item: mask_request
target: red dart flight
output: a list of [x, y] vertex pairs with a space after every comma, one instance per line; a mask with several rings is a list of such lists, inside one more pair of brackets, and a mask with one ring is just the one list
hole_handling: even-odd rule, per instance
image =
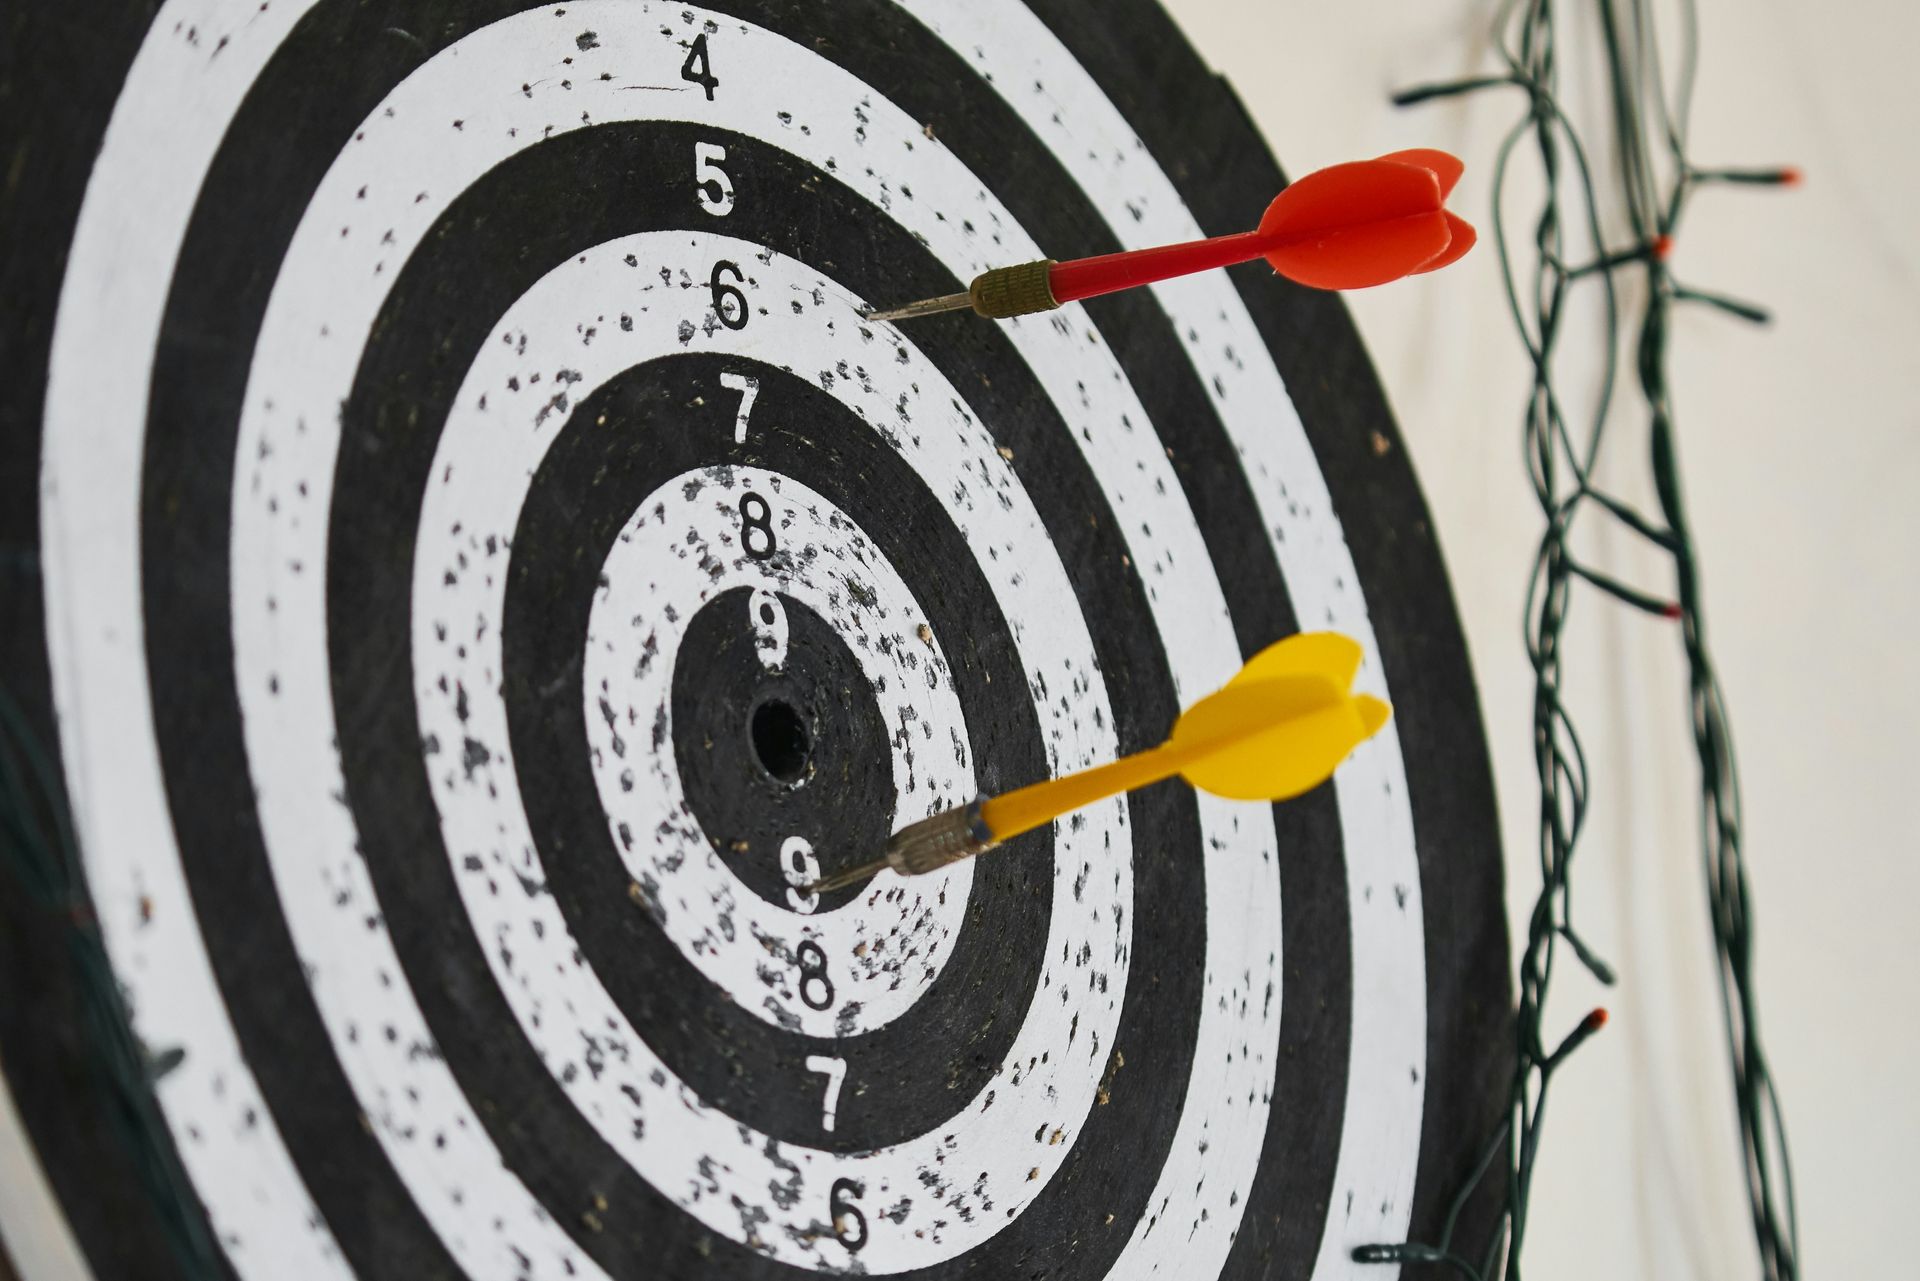
[[1369, 287], [1446, 266], [1464, 255], [1477, 239], [1473, 227], [1443, 206], [1464, 168], [1460, 159], [1435, 149], [1414, 149], [1319, 170], [1292, 183], [1268, 206], [1256, 230], [1211, 239], [1069, 261], [1044, 260], [989, 271], [975, 279], [968, 291], [870, 314], [872, 321], [899, 320], [968, 307], [989, 318], [1004, 318], [1052, 309], [1065, 303], [1264, 257], [1276, 272], [1306, 286], [1331, 290]]

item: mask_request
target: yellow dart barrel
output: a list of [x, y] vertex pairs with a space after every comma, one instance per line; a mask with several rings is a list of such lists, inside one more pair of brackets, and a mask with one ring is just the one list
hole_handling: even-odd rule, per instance
[[999, 842], [1049, 823], [1061, 816], [1105, 798], [1168, 778], [1178, 772], [1179, 764], [1165, 745], [1105, 765], [1024, 787], [983, 802], [981, 817]]

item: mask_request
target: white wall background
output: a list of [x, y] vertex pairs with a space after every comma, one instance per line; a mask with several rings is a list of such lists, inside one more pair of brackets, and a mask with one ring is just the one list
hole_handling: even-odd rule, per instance
[[[1698, 308], [1681, 314], [1672, 345], [1683, 462], [1705, 577], [1709, 619], [1744, 773], [1763, 1029], [1787, 1112], [1799, 1193], [1806, 1277], [1920, 1275], [1897, 1251], [1919, 1197], [1920, 1099], [1913, 1088], [1920, 1013], [1912, 944], [1920, 902], [1920, 850], [1909, 816], [1910, 728], [1920, 716], [1920, 682], [1903, 658], [1920, 619], [1911, 582], [1920, 537], [1920, 252], [1914, 244], [1920, 104], [1911, 63], [1920, 10], [1889, 0], [1813, 5], [1701, 0], [1702, 55], [1692, 146], [1700, 164], [1800, 164], [1808, 180], [1798, 190], [1711, 188], [1694, 203], [1671, 260], [1684, 280], [1761, 301], [1777, 318], [1761, 329]], [[1587, 595], [1578, 605], [1568, 647], [1573, 705], [1591, 754], [1597, 813], [1575, 872], [1584, 933], [1622, 972], [1615, 990], [1601, 989], [1567, 959], [1549, 1015], [1563, 1028], [1601, 1002], [1615, 1018], [1556, 1081], [1525, 1259], [1531, 1275], [1558, 1279], [1755, 1277], [1699, 859], [1683, 660], [1673, 628]], [[1528, 373], [1485, 245], [1455, 269], [1351, 298], [1433, 508], [1475, 659], [1502, 806], [1516, 938], [1539, 885], [1522, 592], [1540, 521], [1520, 463], [1521, 412]], [[1492, 70], [1488, 0], [1353, 0], [1340, 4], [1165, 0], [1206, 59], [1229, 78], [1291, 173], [1413, 145], [1445, 146], [1469, 163], [1451, 206], [1487, 231], [1494, 149], [1524, 105], [1513, 91], [1396, 111], [1386, 99], [1398, 87]], [[1603, 138], [1592, 6], [1562, 5], [1563, 57], [1588, 138]], [[1601, 474], [1652, 510], [1641, 417], [1631, 396]], [[1599, 563], [1668, 594], [1656, 560], [1621, 540], [1588, 546]], [[1566, 339], [1568, 386], [1579, 387], [1593, 343]], [[1537, 205], [1522, 183], [1509, 216]]]

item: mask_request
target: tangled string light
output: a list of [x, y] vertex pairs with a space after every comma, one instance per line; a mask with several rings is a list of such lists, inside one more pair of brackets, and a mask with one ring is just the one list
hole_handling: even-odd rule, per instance
[[[1598, 0], [1620, 188], [1631, 237], [1628, 246], [1575, 266], [1566, 259], [1569, 226], [1602, 248], [1600, 190], [1583, 143], [1558, 100], [1561, 42], [1550, 0], [1505, 0], [1493, 26], [1505, 73], [1422, 87], [1395, 96], [1397, 106], [1502, 87], [1524, 91], [1528, 109], [1499, 148], [1493, 187], [1495, 242], [1512, 316], [1533, 367], [1523, 429], [1529, 476], [1545, 522], [1530, 579], [1526, 611], [1529, 656], [1535, 673], [1534, 722], [1542, 880], [1519, 965], [1516, 1050], [1506, 1115], [1455, 1198], [1434, 1241], [1368, 1245], [1353, 1251], [1357, 1261], [1436, 1265], [1477, 1281], [1498, 1275], [1517, 1281], [1547, 1094], [1555, 1070], [1606, 1021], [1596, 1009], [1549, 1051], [1542, 1017], [1560, 942], [1603, 984], [1615, 976], [1573, 926], [1571, 868], [1591, 799], [1585, 754], [1562, 695], [1563, 639], [1576, 585], [1588, 585], [1632, 608], [1679, 623], [1689, 671], [1690, 719], [1700, 765], [1702, 851], [1755, 1242], [1766, 1281], [1797, 1278], [1798, 1232], [1782, 1113], [1761, 1042], [1753, 985], [1751, 923], [1738, 781], [1725, 701], [1707, 646], [1698, 559], [1683, 503], [1668, 362], [1671, 317], [1677, 304], [1704, 304], [1756, 323], [1769, 319], [1760, 307], [1681, 284], [1668, 266], [1668, 252], [1691, 195], [1715, 183], [1789, 185], [1799, 181], [1794, 169], [1702, 169], [1688, 155], [1687, 131], [1697, 67], [1698, 25], [1692, 0], [1681, 0], [1681, 53], [1669, 92], [1648, 0]], [[1656, 520], [1598, 485], [1593, 477], [1618, 383], [1622, 348], [1629, 343], [1646, 415], [1650, 473], [1661, 512]], [[1677, 588], [1671, 601], [1621, 581], [1580, 560], [1569, 544], [1581, 522], [1612, 522], [1668, 555]], [[1591, 411], [1578, 422], [1558, 389], [1555, 368], [1570, 303], [1591, 284], [1600, 293], [1605, 337], [1600, 384]], [[1522, 144], [1532, 141], [1545, 191], [1524, 267], [1502, 214], [1509, 175]], [[1500, 1162], [1506, 1189], [1492, 1237], [1480, 1258], [1468, 1258], [1453, 1241], [1462, 1210]], [[1632, 315], [1623, 307], [1619, 277], [1639, 274]]]

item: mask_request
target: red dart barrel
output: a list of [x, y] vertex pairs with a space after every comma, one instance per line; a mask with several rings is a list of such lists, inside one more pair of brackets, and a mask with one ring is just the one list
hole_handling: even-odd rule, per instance
[[1258, 258], [1268, 251], [1268, 239], [1257, 230], [1202, 240], [1080, 259], [1053, 265], [1047, 277], [1054, 299], [1062, 304], [1201, 271], [1225, 267]]
[[1054, 300], [1064, 303], [1265, 257], [1276, 272], [1317, 289], [1350, 289], [1382, 284], [1409, 274], [1437, 269], [1459, 258], [1475, 241], [1474, 229], [1442, 207], [1463, 166], [1455, 157], [1440, 151], [1423, 149], [1322, 169], [1290, 185], [1271, 203], [1256, 231], [1054, 264], [1047, 275]]

